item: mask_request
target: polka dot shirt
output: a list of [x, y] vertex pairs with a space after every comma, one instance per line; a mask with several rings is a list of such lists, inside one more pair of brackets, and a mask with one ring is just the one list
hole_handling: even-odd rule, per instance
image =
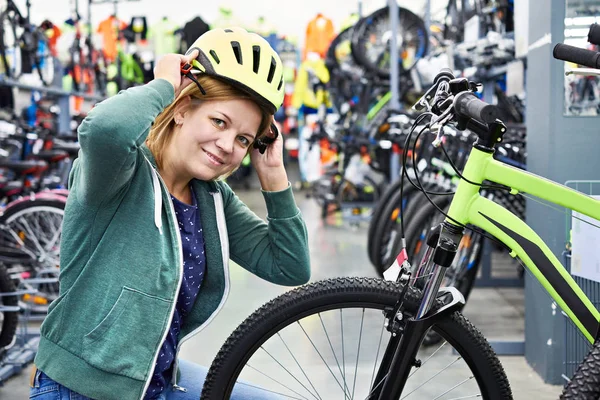
[[198, 294], [203, 280], [206, 266], [203, 231], [196, 199], [192, 189], [192, 205], [184, 204], [171, 195], [180, 232], [183, 254], [183, 278], [171, 326], [166, 338], [160, 350], [151, 382], [146, 393], [145, 399], [152, 399], [158, 397], [170, 381], [172, 373], [172, 367], [176, 351], [180, 329], [186, 316], [191, 310]]

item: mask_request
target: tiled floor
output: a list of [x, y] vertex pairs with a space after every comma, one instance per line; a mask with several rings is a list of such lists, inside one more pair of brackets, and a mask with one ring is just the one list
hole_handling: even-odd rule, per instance
[[[313, 200], [305, 198], [303, 193], [297, 192], [297, 201], [305, 217], [309, 233], [312, 268], [312, 281], [343, 276], [376, 276], [373, 267], [369, 264], [366, 253], [366, 224], [356, 227], [331, 218], [328, 225], [321, 220], [318, 207]], [[232, 285], [230, 297], [224, 309], [209, 327], [186, 343], [181, 352], [183, 358], [206, 365], [210, 363], [229, 333], [248, 315], [264, 303], [289, 289], [270, 284], [251, 275], [239, 267], [232, 264], [231, 271]], [[524, 335], [523, 289], [474, 289], [464, 313], [490, 340], [522, 340]], [[557, 399], [561, 387], [545, 385], [521, 356], [506, 356], [501, 359], [511, 384], [515, 399]], [[9, 380], [0, 390], [0, 399], [22, 399], [27, 397], [27, 374], [24, 373]], [[239, 192], [240, 197], [260, 216], [266, 215], [262, 197], [257, 190]], [[433, 394], [439, 386], [451, 384], [442, 375], [426, 384]], [[325, 376], [330, 373], [313, 363], [312, 371]], [[338, 386], [337, 397], [327, 395], [323, 398], [343, 398]], [[434, 398], [428, 393], [425, 397], [413, 396], [408, 398]], [[346, 358], [351, 359], [354, 353], [348, 353]], [[514, 273], [509, 266], [508, 273]], [[449, 352], [444, 357], [452, 356]]]

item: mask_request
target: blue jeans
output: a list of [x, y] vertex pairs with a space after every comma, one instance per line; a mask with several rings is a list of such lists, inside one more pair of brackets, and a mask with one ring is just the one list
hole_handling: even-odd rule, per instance
[[[204, 381], [206, 377], [208, 369], [204, 367], [185, 360], [179, 360], [180, 375], [179, 386], [186, 389], [186, 391], [174, 390], [169, 386], [158, 398], [158, 400], [199, 400]], [[74, 392], [51, 379], [41, 371], [37, 370], [35, 375], [34, 386], [30, 390], [30, 400], [92, 400], [89, 398]], [[240, 382], [236, 386], [229, 400], [273, 400], [282, 398], [268, 391]]]

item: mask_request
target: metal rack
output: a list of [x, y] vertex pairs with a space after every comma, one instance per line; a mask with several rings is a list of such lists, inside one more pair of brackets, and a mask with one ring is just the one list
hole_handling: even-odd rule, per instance
[[[80, 97], [89, 101], [100, 101], [104, 99], [103, 97], [86, 93], [62, 90], [62, 72], [55, 75], [55, 80], [51, 86], [31, 85], [22, 83], [16, 80], [7, 78], [3, 75], [0, 75], [0, 86], [6, 86], [24, 90], [35, 91], [52, 95], [57, 97], [57, 104], [60, 110], [58, 118], [58, 128], [59, 134], [70, 134], [71, 130], [70, 125], [71, 121], [70, 100], [71, 96]], [[55, 71], [62, 71], [63, 67], [57, 59], [54, 59], [55, 65]]]
[[[22, 372], [25, 367], [33, 361], [37, 352], [40, 334], [39, 329], [30, 327], [30, 322], [39, 321], [43, 320], [46, 315], [33, 315], [35, 308], [34, 304], [22, 303], [25, 306], [4, 306], [0, 305], [0, 313], [9, 312], [22, 312], [19, 319], [19, 324], [14, 343], [4, 355], [0, 355], [0, 386], [9, 378]], [[57, 283], [59, 278], [33, 278], [31, 279], [23, 279], [22, 282], [27, 287], [36, 287], [41, 284]], [[39, 292], [35, 289], [21, 288], [13, 292], [5, 293], [0, 293], [0, 297], [33, 295]]]
[[[590, 343], [573, 324], [564, 312], [561, 313], [565, 318], [565, 336], [563, 352], [562, 375], [565, 380], [573, 376], [577, 367], [588, 353], [591, 347]], [[600, 305], [600, 283], [577, 275], [572, 275], [575, 281], [584, 293], [588, 296], [590, 300], [597, 309]], [[600, 181], [594, 180], [571, 180], [564, 183], [567, 186], [591, 196], [596, 196], [600, 195]], [[565, 209], [565, 220], [566, 236], [571, 245], [570, 235], [572, 214], [571, 209]], [[571, 256], [570, 245], [563, 253], [565, 267], [569, 273], [572, 273]]]

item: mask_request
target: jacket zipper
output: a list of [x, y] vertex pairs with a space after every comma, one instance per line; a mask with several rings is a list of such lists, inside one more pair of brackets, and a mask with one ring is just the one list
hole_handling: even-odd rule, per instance
[[178, 390], [185, 391], [187, 390], [177, 385], [178, 357], [179, 352], [183, 343], [193, 336], [194, 336], [206, 327], [216, 316], [223, 307], [227, 299], [230, 290], [229, 269], [228, 263], [229, 257], [229, 246], [227, 228], [225, 220], [223, 201], [221, 193], [217, 191], [216, 193], [212, 193], [215, 204], [217, 223], [221, 245], [225, 280], [225, 287], [223, 296], [220, 303], [217, 308], [205, 322], [193, 331], [182, 338], [178, 344], [175, 355], [172, 379], [173, 387]]
[[[173, 236], [176, 236], [177, 245], [179, 256], [179, 272], [177, 288], [168, 320], [167, 324], [158, 348], [157, 348], [151, 364], [151, 368], [149, 372], [149, 376], [145, 384], [140, 400], [143, 400], [152, 378], [152, 371], [153, 371], [162, 345], [169, 331], [171, 323], [176, 306], [178, 293], [179, 293], [182, 281], [183, 273], [183, 259], [181, 239], [178, 233], [177, 225], [172, 224], [171, 228], [177, 233]], [[151, 168], [151, 172], [157, 176], [161, 185], [161, 187], [166, 186], [160, 176], [156, 171], [148, 159], [146, 158]], [[174, 219], [175, 217], [175, 213], [173, 205], [171, 201], [169, 201], [169, 208]], [[161, 197], [162, 195], [162, 189], [161, 191]]]

